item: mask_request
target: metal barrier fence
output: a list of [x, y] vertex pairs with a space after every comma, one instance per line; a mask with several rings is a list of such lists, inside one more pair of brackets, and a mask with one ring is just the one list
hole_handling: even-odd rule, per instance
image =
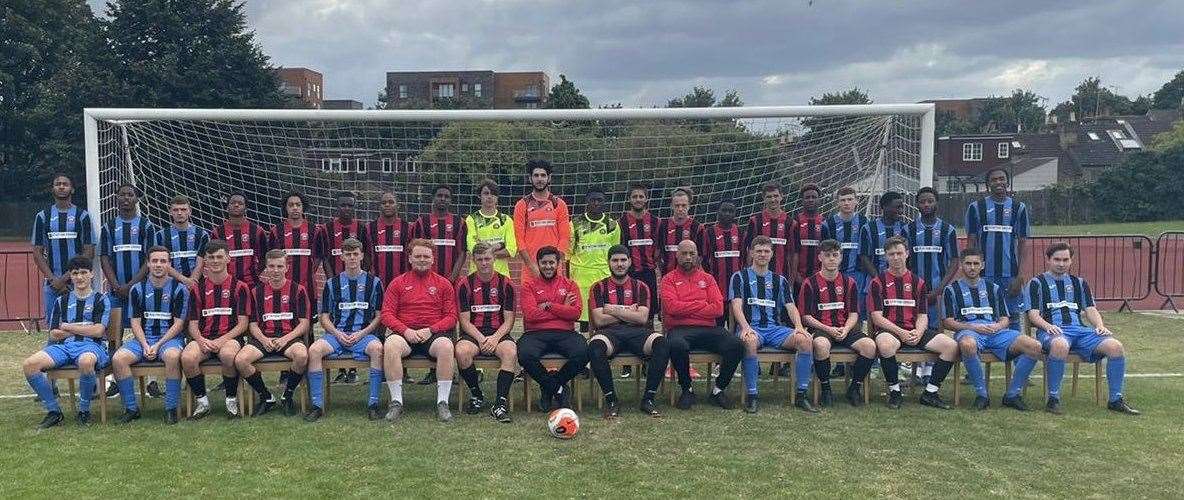
[[1158, 308], [1162, 309], [1166, 306], [1170, 306], [1173, 311], [1180, 312], [1173, 298], [1184, 298], [1184, 231], [1169, 231], [1160, 234], [1156, 241], [1157, 254], [1155, 276], [1156, 276], [1155, 287], [1156, 292], [1166, 298]]
[[40, 330], [40, 322], [43, 318], [42, 291], [41, 284], [44, 278], [34, 263], [32, 250], [0, 250], [0, 323], [19, 323], [21, 328], [27, 330]]

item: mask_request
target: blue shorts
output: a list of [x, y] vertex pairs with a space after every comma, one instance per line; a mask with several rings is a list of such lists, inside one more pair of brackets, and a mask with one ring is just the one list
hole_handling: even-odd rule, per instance
[[1023, 312], [1027, 310], [1026, 298], [1022, 288], [1019, 294], [1012, 296], [1007, 294], [1008, 289], [1013, 278], [1011, 277], [984, 277], [988, 282], [993, 283], [999, 287], [1005, 295], [1010, 315], [1014, 318], [1023, 315]]
[[100, 370], [106, 367], [110, 361], [110, 357], [103, 343], [86, 340], [70, 340], [65, 342], [48, 345], [42, 349], [54, 362], [53, 368], [59, 368], [66, 365], [72, 364], [76, 365], [79, 357], [86, 353], [93, 353], [96, 358], [95, 370]]
[[776, 348], [783, 348], [783, 344], [793, 333], [793, 329], [785, 326], [777, 326], [761, 327], [753, 326], [752, 328], [756, 333], [760, 343], [759, 348], [767, 347]]
[[[1095, 352], [1099, 345], [1105, 340], [1114, 336], [1105, 336], [1098, 334], [1094, 328], [1082, 326], [1061, 326], [1065, 339], [1069, 342], [1070, 353], [1075, 354], [1087, 362], [1094, 363], [1105, 357], [1102, 353]], [[1037, 336], [1045, 353], [1049, 352], [1053, 337], [1043, 330], [1039, 330]]]
[[128, 309], [126, 305], [126, 298], [123, 298], [112, 292], [108, 294], [108, 295], [112, 309], [121, 308], [121, 329], [129, 329], [131, 325], [130, 320], [130, 316], [128, 313]]
[[979, 353], [989, 351], [997, 358], [1004, 361], [1008, 361], [1010, 357], [1009, 350], [1012, 344], [1016, 341], [1020, 334], [1017, 330], [1007, 329], [1003, 329], [992, 335], [987, 335], [981, 334], [972, 330], [963, 330], [956, 333], [955, 338], [959, 342], [966, 337], [972, 337], [976, 341]]
[[371, 342], [379, 342], [378, 338], [373, 335], [367, 335], [363, 337], [351, 347], [344, 347], [334, 335], [326, 334], [321, 338], [331, 346], [333, 350], [329, 355], [332, 357], [338, 357], [353, 353], [353, 359], [360, 361], [370, 359], [365, 350]]
[[[183, 350], [184, 346], [183, 340], [179, 337], [174, 337], [163, 344], [158, 351], [156, 361], [162, 361], [164, 353], [171, 349], [175, 349], [179, 351]], [[126, 350], [136, 356], [134, 363], [145, 361], [143, 349], [139, 342], [133, 339], [124, 343], [119, 349]], [[151, 344], [159, 339], [149, 338], [147, 343]]]

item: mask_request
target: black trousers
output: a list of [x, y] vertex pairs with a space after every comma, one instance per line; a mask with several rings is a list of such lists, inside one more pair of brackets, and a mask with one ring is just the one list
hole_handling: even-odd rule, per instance
[[[573, 331], [563, 331], [549, 330], [524, 333], [518, 341], [518, 355], [519, 363], [530, 376], [537, 381], [545, 394], [552, 394], [580, 373], [588, 363], [588, 353], [586, 340], [583, 336]], [[541, 361], [542, 356], [552, 353], [559, 354], [566, 358], [566, 362], [557, 373], [553, 375], [548, 373]]]
[[672, 328], [669, 332], [667, 342], [669, 346], [670, 361], [677, 374], [679, 385], [685, 390], [691, 387], [689, 354], [690, 350], [704, 350], [721, 355], [720, 372], [714, 384], [721, 389], [726, 389], [732, 378], [744, 352], [743, 344], [737, 336], [731, 334], [721, 327], [688, 326]]

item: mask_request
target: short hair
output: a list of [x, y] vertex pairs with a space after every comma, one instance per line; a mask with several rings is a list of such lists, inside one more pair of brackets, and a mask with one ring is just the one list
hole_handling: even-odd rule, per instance
[[649, 190], [649, 186], [644, 184], [636, 183], [629, 186], [628, 194], [631, 195], [635, 191], [642, 191], [648, 198]]
[[689, 202], [693, 200], [694, 196], [693, 190], [688, 186], [680, 186], [675, 188], [671, 192], [671, 198], [672, 198], [681, 194], [686, 196]]
[[248, 199], [245, 193], [236, 191], [237, 192], [229, 192], [225, 200], [227, 204], [233, 197], [237, 196], [242, 198], [245, 205]]
[[1045, 252], [1046, 258], [1051, 258], [1056, 252], [1063, 251], [1069, 251], [1071, 258], [1074, 254], [1074, 251], [1072, 247], [1069, 243], [1063, 241], [1059, 241], [1054, 243], [1047, 248]]
[[886, 251], [891, 248], [898, 246], [904, 247], [907, 251], [907, 244], [904, 238], [900, 236], [892, 236], [885, 241], [882, 248]]
[[1007, 169], [1000, 167], [993, 167], [986, 172], [984, 176], [984, 181], [988, 181], [993, 173], [997, 171], [1002, 172], [1009, 183], [1010, 183], [1010, 173]]
[[428, 240], [423, 238], [415, 238], [410, 241], [407, 246], [407, 254], [410, 255], [413, 250], [418, 247], [423, 247], [428, 249], [434, 253], [434, 247], [432, 243]]
[[766, 193], [775, 191], [779, 193], [783, 193], [782, 187], [780, 183], [776, 181], [770, 181], [765, 183], [762, 187], [762, 192]]
[[287, 253], [282, 249], [277, 249], [270, 249], [265, 255], [265, 262], [270, 260], [283, 259], [286, 261]]
[[922, 194], [927, 193], [932, 194], [936, 201], [939, 197], [937, 191], [932, 187], [926, 186], [919, 189], [916, 194], [916, 197], [919, 198]]
[[841, 247], [840, 243], [836, 240], [832, 239], [823, 239], [819, 244], [819, 252], [824, 253], [841, 251]]
[[749, 248], [752, 249], [759, 245], [766, 246], [772, 246], [772, 240], [768, 236], [762, 235], [758, 235], [753, 238], [749, 245]]
[[448, 191], [450, 195], [454, 194], [454, 190], [453, 190], [452, 186], [445, 184], [438, 184], [433, 188], [432, 193], [433, 198], [437, 192], [438, 193], [440, 189], [444, 189]]
[[606, 194], [604, 190], [598, 187], [590, 187], [585, 194], [585, 199], [590, 196], [595, 195], [599, 195], [602, 197], [606, 197]]
[[293, 191], [285, 195], [282, 199], [280, 204], [281, 212], [284, 218], [288, 218], [288, 212], [287, 205], [289, 200], [294, 197], [298, 199], [303, 207], [309, 207], [303, 194]]
[[358, 251], [362, 250], [362, 243], [356, 238], [351, 237], [345, 239], [342, 243], [341, 248], [342, 252], [351, 251]]
[[80, 269], [91, 271], [93, 268], [93, 264], [91, 259], [82, 255], [76, 255], [69, 260], [66, 271], [69, 272]]
[[836, 197], [839, 197], [847, 195], [856, 195], [857, 191], [853, 187], [849, 186], [845, 186], [841, 188], [836, 192]]
[[497, 182], [490, 178], [486, 178], [479, 183], [476, 191], [479, 197], [482, 190], [488, 188], [493, 196], [500, 196], [500, 191]]
[[487, 253], [492, 252], [493, 246], [487, 242], [483, 241], [478, 241], [474, 246], [471, 253], [475, 256]]
[[340, 191], [335, 195], [335, 199], [339, 199], [347, 197], [353, 198], [357, 198], [356, 194], [350, 191]]
[[155, 253], [159, 252], [163, 252], [167, 254], [170, 253], [168, 248], [162, 245], [153, 245], [147, 251], [146, 255], [150, 256]]
[[609, 248], [608, 254], [608, 258], [610, 261], [613, 256], [620, 254], [626, 255], [627, 257], [631, 257], [628, 247], [618, 244]]
[[817, 184], [812, 183], [807, 183], [800, 188], [799, 194], [804, 196], [805, 192], [813, 190], [817, 196], [821, 196], [821, 191]]
[[547, 245], [541, 248], [536, 252], [536, 262], [541, 260], [545, 257], [550, 255], [554, 255], [558, 260], [562, 260], [562, 254], [556, 247]]
[[125, 181], [120, 184], [117, 188], [116, 193], [123, 190], [124, 187], [130, 188], [137, 197], [141, 197], [141, 192], [139, 187], [135, 185]]
[[553, 170], [552, 164], [548, 160], [542, 159], [533, 159], [526, 162], [525, 166], [527, 174], [532, 174], [535, 169], [542, 169], [549, 175], [551, 175]]
[[208, 256], [218, 251], [228, 252], [228, 241], [219, 239], [215, 239], [207, 242], [207, 243], [202, 254]]
[[177, 195], [172, 198], [170, 202], [170, 206], [177, 205], [192, 205], [191, 199], [187, 196], [183, 195]]
[[51, 180], [51, 185], [56, 182], [56, 180], [60, 178], [65, 178], [73, 187], [74, 183], [73, 178], [69, 174], [62, 172], [57, 172], [52, 175]]
[[893, 201], [899, 199], [903, 199], [903, 195], [901, 193], [894, 191], [886, 191], [881, 197], [879, 203], [880, 208], [882, 209], [886, 207]]
[[984, 257], [983, 253], [977, 248], [973, 247], [969, 247], [961, 252], [961, 258], [964, 259], [967, 257], [977, 256], [981, 261]]

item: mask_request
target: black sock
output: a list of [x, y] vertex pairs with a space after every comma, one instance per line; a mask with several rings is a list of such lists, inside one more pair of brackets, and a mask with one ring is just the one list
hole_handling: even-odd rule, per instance
[[590, 363], [591, 369], [601, 389], [604, 393], [606, 401], [615, 401], [615, 390], [612, 375], [607, 356], [607, 346], [604, 341], [597, 339], [589, 343], [590, 359]]
[[503, 370], [499, 370], [497, 378], [496, 391], [499, 402], [508, 401], [509, 392], [515, 377], [515, 373], [510, 371]]
[[223, 385], [225, 393], [225, 397], [230, 398], [237, 398], [238, 389], [240, 380], [238, 376], [223, 376]]
[[881, 357], [881, 369], [884, 375], [885, 381], [888, 385], [894, 385], [899, 383], [898, 370], [899, 372], [899, 365], [894, 355], [889, 357]]
[[482, 391], [479, 385], [479, 373], [474, 364], [469, 366], [469, 367], [460, 369], [459, 373], [462, 378], [471, 391], [473, 397], [484, 399]]
[[816, 376], [822, 386], [829, 386], [830, 379], [831, 365], [829, 358], [825, 359], [816, 359], [814, 362], [814, 367]]
[[665, 336], [659, 336], [651, 343], [651, 355], [646, 367], [646, 384], [645, 382], [646, 397], [652, 399], [660, 385], [669, 362], [669, 347], [665, 340]]
[[302, 373], [289, 372], [283, 396], [284, 399], [292, 399], [295, 390], [303, 377]]
[[261, 399], [265, 401], [274, 399], [272, 394], [271, 394], [263, 380], [260, 372], [256, 371], [255, 373], [245, 378], [247, 382], [253, 390], [255, 390]]
[[861, 384], [866, 378], [869, 373], [874, 362], [874, 358], [866, 358], [862, 356], [859, 356], [854, 364], [854, 367], [852, 375], [852, 382], [856, 384]]
[[953, 364], [952, 362], [939, 359], [934, 364], [933, 370], [930, 379], [930, 384], [940, 387], [942, 383], [952, 368]]
[[206, 396], [207, 392], [204, 375], [198, 375], [194, 377], [187, 378], [187, 382], [195, 398], [200, 398]]

